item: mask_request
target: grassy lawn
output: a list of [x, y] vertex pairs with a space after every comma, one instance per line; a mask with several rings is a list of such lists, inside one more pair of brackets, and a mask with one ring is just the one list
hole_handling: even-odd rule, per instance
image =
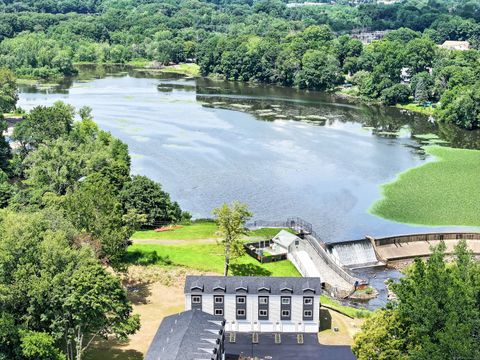
[[212, 238], [217, 238], [216, 231], [217, 233], [217, 225], [213, 222], [197, 222], [187, 225], [186, 225], [181, 228], [170, 231], [160, 232], [156, 232], [153, 230], [145, 230], [139, 231], [133, 234], [131, 238], [134, 240], [137, 239], [161, 239], [184, 240], [192, 240]]
[[[132, 235], [131, 240], [139, 239], [151, 239], [168, 240], [166, 239], [175, 240], [194, 240], [205, 239], [218, 238], [217, 231], [217, 225], [213, 222], [195, 222], [191, 224], [183, 226], [182, 228], [164, 232], [156, 232], [152, 230], [147, 230], [139, 231]], [[254, 238], [271, 238], [277, 234], [281, 229], [275, 228], [264, 228], [256, 230], [250, 232], [249, 237]]]
[[340, 312], [352, 317], [357, 318], [364, 318], [369, 317], [372, 312], [370, 310], [362, 309], [358, 309], [351, 307], [345, 306], [340, 304], [336, 301], [324, 295], [320, 295], [320, 301], [322, 305], [325, 305]]
[[[199, 244], [177, 245], [162, 245], [138, 244], [129, 247], [127, 260], [132, 263], [143, 265], [153, 264], [164, 265], [178, 265], [203, 271], [218, 273], [223, 273], [224, 261], [222, 247], [216, 244]], [[231, 263], [231, 275], [260, 276], [301, 276], [293, 265], [288, 260], [265, 264], [261, 264], [250, 256], [245, 255]]]
[[180, 64], [166, 67], [161, 69], [161, 72], [168, 73], [174, 73], [186, 75], [195, 77], [200, 76], [200, 69], [198, 65], [193, 63], [183, 63], [185, 64]]
[[436, 160], [400, 174], [394, 182], [383, 185], [383, 198], [373, 205], [371, 212], [376, 215], [398, 222], [436, 226], [447, 225], [480, 226], [480, 151], [474, 150], [455, 149], [436, 146], [428, 146], [424, 148], [428, 154], [435, 156]]
[[434, 115], [435, 110], [436, 109], [431, 106], [429, 107], [425, 107], [417, 104], [412, 103], [408, 104], [397, 104], [396, 107], [399, 108], [412, 111], [415, 112], [421, 113], [425, 115], [432, 116]]
[[144, 68], [150, 65], [151, 63], [151, 61], [145, 59], [141, 59], [134, 59], [128, 62], [127, 61], [127, 65], [140, 68]]

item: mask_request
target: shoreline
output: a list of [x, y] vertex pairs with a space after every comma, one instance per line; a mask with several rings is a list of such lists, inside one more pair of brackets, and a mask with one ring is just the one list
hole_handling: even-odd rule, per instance
[[[151, 61], [140, 59], [142, 60], [135, 60], [125, 63], [104, 63], [82, 62], [73, 63], [75, 67], [88, 66], [104, 66], [125, 67], [135, 71], [149, 72], [155, 74], [176, 74], [191, 78], [201, 78], [199, 67], [196, 63], [183, 63], [168, 65], [161, 65]], [[340, 86], [332, 90], [324, 92], [336, 98], [350, 100], [356, 103], [366, 105], [374, 105], [389, 108], [395, 108], [420, 114], [433, 117], [435, 112], [433, 108], [425, 108], [413, 103], [391, 105], [393, 106], [386, 105], [379, 101], [374, 99], [367, 99], [349, 92], [347, 89]], [[42, 89], [48, 89], [59, 85], [68, 78], [75, 78], [79, 74], [70, 76], [63, 76], [56, 78], [45, 79], [32, 77], [17, 77], [17, 83], [21, 85], [32, 86]], [[214, 76], [207, 76], [205, 78], [236, 83], [237, 81], [233, 81]], [[275, 84], [260, 83], [267, 86], [269, 85], [284, 86]], [[294, 87], [286, 86], [286, 88], [295, 89]], [[250, 84], [255, 84], [255, 82], [246, 82]]]

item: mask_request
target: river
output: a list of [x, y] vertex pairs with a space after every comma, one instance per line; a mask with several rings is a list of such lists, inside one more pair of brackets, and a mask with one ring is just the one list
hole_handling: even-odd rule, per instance
[[222, 203], [237, 200], [247, 203], [257, 219], [280, 220], [292, 216], [298, 216], [312, 223], [316, 231], [326, 242], [360, 238], [367, 234], [376, 236], [423, 231], [427, 228], [396, 223], [370, 214], [368, 210], [381, 195], [380, 185], [394, 179], [400, 172], [428, 161], [418, 142], [412, 135], [436, 132], [454, 142], [477, 146], [478, 136], [472, 137], [453, 129], [439, 131], [424, 115], [404, 113], [398, 109], [363, 105], [317, 92], [308, 92], [272, 86], [257, 86], [200, 79], [187, 79], [174, 76], [155, 76], [135, 71], [109, 73], [103, 69], [101, 73], [90, 73], [68, 81], [57, 87], [46, 89], [21, 86], [19, 106], [27, 109], [61, 100], [78, 108], [85, 105], [92, 107], [95, 120], [100, 126], [128, 144], [132, 158], [133, 173], [146, 175], [161, 183], [166, 191], [196, 218], [210, 217], [212, 209]]

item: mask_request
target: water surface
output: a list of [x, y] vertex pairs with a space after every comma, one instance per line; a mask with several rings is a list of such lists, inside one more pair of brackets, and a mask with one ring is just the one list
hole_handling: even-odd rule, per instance
[[[248, 204], [257, 219], [276, 220], [297, 215], [310, 222], [326, 241], [333, 241], [360, 238], [367, 234], [375, 236], [424, 231], [432, 229], [395, 223], [369, 214], [368, 209], [380, 196], [380, 184], [393, 180], [398, 173], [428, 161], [412, 134], [436, 132], [454, 142], [464, 140], [463, 134], [451, 129], [440, 131], [423, 116], [403, 113], [397, 109], [360, 105], [316, 92], [303, 92], [279, 87], [251, 86], [214, 81], [164, 78], [131, 72], [114, 75], [103, 74], [100, 78], [88, 80], [75, 79], [55, 89], [41, 91], [27, 87], [21, 88], [19, 106], [27, 109], [61, 100], [77, 107], [90, 106], [98, 125], [128, 143], [132, 158], [133, 173], [146, 175], [160, 182], [173, 198], [196, 217], [210, 217], [212, 209], [224, 202], [239, 200]], [[471, 147], [478, 146], [475, 136], [468, 140]]]

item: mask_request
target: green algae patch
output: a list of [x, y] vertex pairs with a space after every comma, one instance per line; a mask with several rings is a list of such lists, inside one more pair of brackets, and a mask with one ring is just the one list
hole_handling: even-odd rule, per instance
[[415, 168], [406, 171], [400, 174], [395, 181], [382, 186], [382, 198], [371, 207], [370, 212], [375, 215], [398, 222], [412, 224], [436, 226], [456, 225], [461, 226], [480, 226], [480, 151], [476, 150], [455, 149], [446, 147], [434, 146], [425, 146], [425, 152], [435, 157], [435, 160]]

